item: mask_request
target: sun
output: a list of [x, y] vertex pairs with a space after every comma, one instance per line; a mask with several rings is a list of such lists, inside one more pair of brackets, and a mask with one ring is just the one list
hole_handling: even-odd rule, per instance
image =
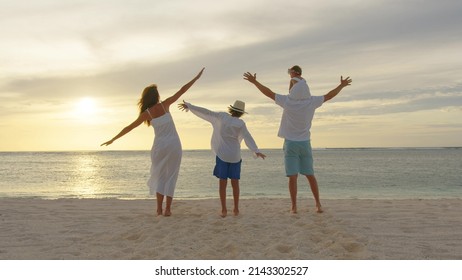
[[81, 99], [76, 103], [75, 111], [76, 115], [81, 118], [85, 118], [94, 114], [96, 110], [96, 103], [94, 99], [89, 97], [85, 97]]

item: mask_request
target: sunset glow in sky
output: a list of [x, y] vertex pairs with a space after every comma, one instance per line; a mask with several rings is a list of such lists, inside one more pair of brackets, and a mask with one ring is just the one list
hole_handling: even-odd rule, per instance
[[[137, 117], [137, 102], [144, 87], [157, 82], [162, 99], [168, 97], [197, 74], [202, 67], [206, 69], [201, 79], [184, 95], [184, 99], [196, 105], [223, 111], [237, 99], [245, 101], [248, 114], [243, 117], [260, 148], [280, 148], [283, 140], [276, 136], [282, 110], [241, 77], [244, 72], [257, 73], [257, 79], [277, 93], [287, 93], [289, 80], [286, 69], [295, 64], [301, 65], [313, 95], [322, 95], [338, 85], [340, 76], [350, 76], [354, 83], [318, 110], [313, 121], [312, 143], [315, 148], [334, 147], [435, 147], [462, 146], [462, 2], [458, 0], [422, 1], [355, 0], [347, 1], [199, 1], [150, 1], [146, 0], [124, 1], [55, 0], [19, 1], [0, 1], [0, 151], [109, 150], [150, 150], [153, 139], [153, 129], [143, 125], [106, 148], [98, 147]], [[172, 105], [171, 111], [185, 149], [209, 149], [211, 126], [189, 113], [182, 112]]]

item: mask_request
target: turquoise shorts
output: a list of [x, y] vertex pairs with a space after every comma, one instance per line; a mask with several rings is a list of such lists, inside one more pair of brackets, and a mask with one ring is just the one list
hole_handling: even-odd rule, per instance
[[285, 165], [286, 175], [289, 176], [300, 174], [307, 175], [314, 175], [313, 161], [311, 144], [310, 141], [297, 141], [285, 140], [283, 149], [284, 153]]
[[236, 163], [232, 163], [226, 162], [222, 160], [217, 156], [216, 157], [216, 164], [213, 173], [213, 175], [220, 179], [240, 179], [241, 167], [242, 160]]

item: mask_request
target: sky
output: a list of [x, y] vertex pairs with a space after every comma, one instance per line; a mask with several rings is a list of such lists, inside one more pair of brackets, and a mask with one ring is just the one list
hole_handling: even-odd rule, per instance
[[[257, 73], [257, 79], [275, 92], [284, 94], [288, 92], [289, 77], [286, 70], [293, 65], [300, 65], [313, 95], [324, 95], [339, 84], [340, 76], [350, 76], [354, 83], [316, 111], [311, 130], [313, 148], [396, 147], [462, 147], [462, 2], [458, 0], [418, 0], [270, 1], [200, 1], [160, 1], [140, 0], [128, 1], [56, 0], [18, 1], [0, 0], [0, 151], [137, 150], [151, 149], [154, 136], [153, 128], [142, 125], [107, 147], [99, 147], [136, 118], [138, 114], [137, 103], [144, 87], [156, 82], [162, 99], [169, 97], [190, 80], [205, 66], [204, 74], [182, 98], [193, 104], [217, 111], [225, 111], [236, 99], [245, 101], [247, 114], [242, 118], [260, 148], [281, 148], [283, 141], [277, 135], [282, 109], [241, 77], [244, 72]], [[212, 130], [210, 124], [171, 105], [171, 111], [184, 149], [209, 149]]]

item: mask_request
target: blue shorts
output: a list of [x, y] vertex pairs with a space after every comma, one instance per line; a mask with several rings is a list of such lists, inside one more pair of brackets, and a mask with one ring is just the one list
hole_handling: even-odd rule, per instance
[[312, 152], [310, 141], [295, 141], [285, 140], [283, 150], [284, 148], [285, 167], [287, 176], [297, 175], [299, 173], [305, 175], [314, 175], [313, 161]]
[[242, 160], [236, 163], [230, 163], [222, 161], [219, 157], [216, 157], [216, 164], [213, 173], [213, 175], [220, 179], [240, 179], [241, 167]]

